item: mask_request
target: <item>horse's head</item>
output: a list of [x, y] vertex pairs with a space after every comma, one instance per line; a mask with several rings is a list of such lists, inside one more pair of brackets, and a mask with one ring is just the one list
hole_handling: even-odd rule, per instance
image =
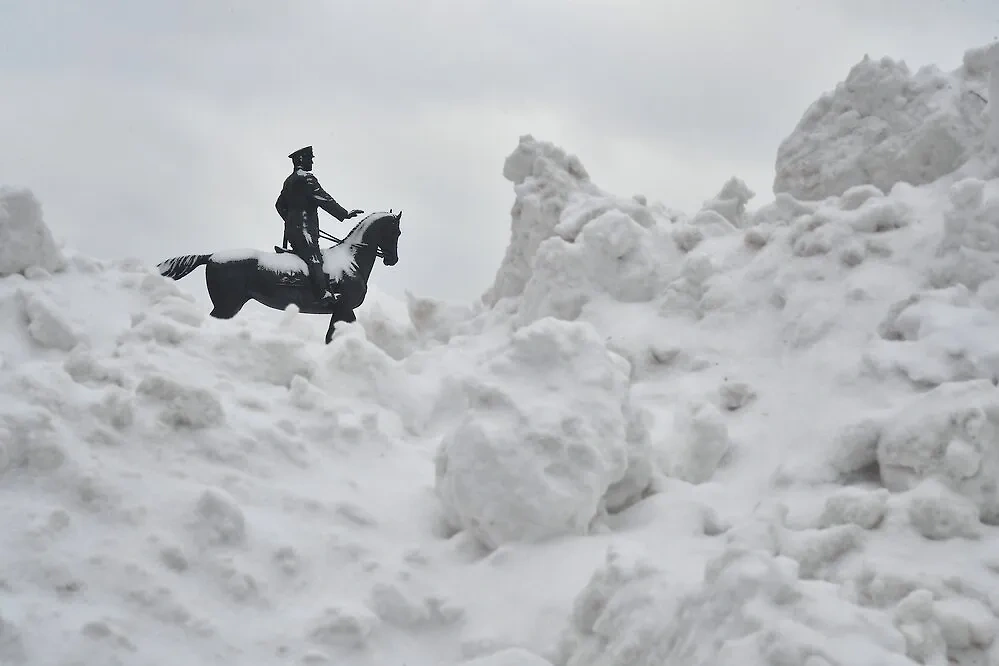
[[395, 214], [387, 214], [376, 222], [369, 231], [373, 236], [374, 245], [382, 252], [384, 265], [393, 267], [398, 261], [398, 241], [401, 234], [401, 222], [402, 210]]

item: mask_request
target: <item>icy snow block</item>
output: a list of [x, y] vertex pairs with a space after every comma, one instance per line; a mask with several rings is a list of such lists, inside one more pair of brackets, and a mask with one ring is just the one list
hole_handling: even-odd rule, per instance
[[986, 123], [975, 85], [965, 69], [946, 74], [935, 67], [925, 67], [913, 75], [905, 63], [886, 58], [876, 60], [866, 57], [852, 68], [845, 80], [810, 106], [793, 131], [778, 147], [774, 193], [786, 192], [800, 200], [817, 200], [840, 195], [854, 186], [872, 185], [887, 193], [899, 181], [921, 186], [955, 171], [980, 149], [985, 139]]
[[999, 391], [988, 379], [954, 383], [947, 383], [914, 398], [885, 423], [878, 440], [877, 459], [883, 484], [892, 492], [903, 492], [916, 488], [925, 479], [936, 479], [954, 492], [971, 500], [978, 509], [980, 521], [990, 524], [999, 523]]
[[[637, 416], [629, 401], [629, 364], [608, 350], [593, 326], [545, 318], [517, 331], [504, 348], [478, 368], [476, 377], [463, 382], [468, 405], [464, 418], [443, 437], [436, 457], [436, 493], [443, 506], [445, 520], [454, 528], [467, 530], [490, 549], [508, 542], [541, 540], [563, 534], [587, 534], [594, 519], [607, 509], [607, 495], [612, 492], [614, 509], [632, 504], [649, 483], [648, 439], [632, 421]], [[630, 502], [621, 492], [630, 487]]]
[[35, 267], [51, 272], [62, 270], [66, 265], [66, 259], [58, 248], [50, 231], [44, 222], [40, 204], [31, 191], [23, 189], [15, 189], [0, 187], [0, 277], [23, 272], [30, 268]]

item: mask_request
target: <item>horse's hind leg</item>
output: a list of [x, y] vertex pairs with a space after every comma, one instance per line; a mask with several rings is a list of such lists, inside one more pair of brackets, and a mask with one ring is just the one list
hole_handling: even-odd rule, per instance
[[215, 266], [209, 265], [206, 270], [206, 286], [214, 307], [209, 315], [218, 319], [232, 319], [250, 299], [249, 293], [236, 280], [220, 274]]

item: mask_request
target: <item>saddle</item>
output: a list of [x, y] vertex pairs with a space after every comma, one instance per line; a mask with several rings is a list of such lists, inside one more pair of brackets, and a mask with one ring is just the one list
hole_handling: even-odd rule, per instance
[[[307, 275], [301, 274], [283, 274], [278, 279], [278, 285], [282, 286], [295, 287], [309, 286], [310, 284]], [[293, 250], [274, 245], [275, 252], [279, 254], [284, 253], [295, 254]], [[341, 294], [337, 292], [332, 292], [332, 300], [334, 302], [340, 298]]]

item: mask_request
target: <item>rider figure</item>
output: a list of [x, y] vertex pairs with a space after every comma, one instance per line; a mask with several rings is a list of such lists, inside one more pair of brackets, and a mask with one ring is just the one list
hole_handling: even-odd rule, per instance
[[332, 198], [321, 186], [311, 171], [313, 166], [313, 146], [306, 146], [288, 155], [293, 161], [293, 172], [286, 179], [274, 206], [285, 223], [285, 248], [290, 241], [293, 251], [307, 263], [309, 276], [317, 300], [322, 299], [328, 290], [332, 291], [323, 268], [323, 260], [319, 245], [318, 207], [321, 207], [331, 215], [341, 221], [354, 217], [363, 211], [354, 209], [349, 212]]

